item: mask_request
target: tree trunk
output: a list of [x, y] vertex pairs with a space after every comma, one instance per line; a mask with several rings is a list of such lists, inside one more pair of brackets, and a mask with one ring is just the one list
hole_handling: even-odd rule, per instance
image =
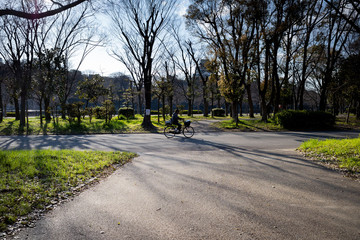
[[66, 118], [66, 102], [61, 102], [61, 116], [64, 121]]
[[21, 95], [20, 102], [21, 100], [20, 109], [20, 127], [25, 127], [26, 121], [25, 122], [26, 114], [26, 98], [27, 100], [26, 94], [27, 96], [27, 91], [23, 89], [21, 93]]
[[320, 90], [320, 97], [319, 110], [322, 111], [326, 111], [327, 103], [327, 87], [331, 80], [331, 76], [328, 75], [330, 74], [325, 74], [324, 80]]
[[15, 120], [20, 120], [20, 109], [19, 102], [18, 98], [15, 97], [13, 98], [15, 110]]
[[207, 94], [207, 80], [202, 79], [203, 87], [203, 97], [204, 111], [203, 116], [208, 117], [209, 107], [208, 99]]
[[265, 99], [265, 97], [261, 97], [261, 111], [262, 121], [267, 122], [268, 113], [267, 109], [267, 105]]
[[302, 68], [300, 84], [298, 92], [299, 106], [299, 110], [303, 110], [304, 108], [304, 97], [306, 78], [307, 69], [308, 53], [308, 47], [310, 39], [310, 34], [309, 32], [306, 36], [304, 44], [304, 52], [303, 57]]
[[51, 114], [50, 103], [50, 99], [48, 97], [44, 97], [44, 105], [45, 115], [45, 119], [46, 121], [50, 121], [51, 119]]
[[241, 97], [240, 97], [238, 105], [239, 105], [239, 116], [242, 117], [243, 115], [243, 106], [241, 105], [243, 105], [244, 91], [241, 95]]
[[351, 99], [350, 103], [347, 113], [346, 123], [349, 123], [350, 113], [353, 101]]
[[39, 107], [40, 121], [40, 125], [42, 128], [43, 124], [42, 111], [42, 98], [43, 100], [42, 96], [39, 101]]
[[188, 99], [188, 116], [191, 116], [192, 114], [193, 105], [192, 104], [192, 100], [190, 99]]
[[170, 114], [169, 112], [170, 116], [172, 116], [173, 110], [173, 96], [169, 96], [168, 100], [169, 102], [169, 108]]
[[138, 92], [138, 102], [137, 109], [137, 113], [139, 114], [143, 113], [141, 112], [142, 106], [142, 99], [141, 92], [142, 91]]
[[165, 107], [165, 94], [162, 94], [162, 115], [164, 123], [165, 121], [165, 110], [166, 112]]
[[250, 118], [254, 118], [254, 108], [252, 99], [251, 90], [251, 84], [247, 84], [245, 85], [246, 89], [248, 98], [249, 110], [249, 116]]
[[160, 123], [160, 97], [158, 97], [157, 100], [157, 111], [158, 119], [158, 123]]
[[204, 104], [204, 114], [202, 114], [206, 117], [208, 117], [209, 108], [209, 104], [206, 97], [205, 96], [203, 100]]
[[145, 79], [144, 83], [145, 89], [145, 112], [142, 124], [142, 127], [146, 129], [150, 129], [154, 128], [154, 127], [151, 121], [151, 112], [150, 114], [151, 106], [151, 76], [148, 76], [143, 79]]
[[237, 100], [236, 100], [232, 102], [232, 117], [233, 121], [237, 124], [235, 125], [238, 126], [238, 104], [239, 104]]

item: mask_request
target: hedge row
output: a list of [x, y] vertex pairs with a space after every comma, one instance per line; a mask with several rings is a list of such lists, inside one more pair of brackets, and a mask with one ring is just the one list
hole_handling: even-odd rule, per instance
[[276, 122], [285, 128], [290, 130], [313, 129], [329, 129], [333, 127], [335, 123], [335, 118], [332, 114], [325, 112], [317, 111], [295, 110], [286, 110], [276, 114]]

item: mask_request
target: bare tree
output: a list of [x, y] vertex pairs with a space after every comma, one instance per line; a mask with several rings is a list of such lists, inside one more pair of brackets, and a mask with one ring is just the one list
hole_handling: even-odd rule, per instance
[[123, 46], [125, 50], [135, 61], [141, 70], [142, 78], [144, 82], [145, 96], [145, 106], [146, 110], [142, 125], [145, 128], [151, 128], [153, 127], [150, 116], [151, 102], [151, 93], [153, 65], [153, 61], [156, 56], [156, 49], [158, 41], [164, 36], [165, 28], [171, 20], [175, 11], [176, 1], [172, 0], [166, 2], [159, 0], [123, 0], [117, 1], [113, 0], [109, 0], [109, 8], [107, 12], [111, 17], [113, 23], [115, 36], [114, 36]]
[[[92, 20], [93, 10], [90, 5], [87, 3], [82, 5], [82, 8], [70, 9], [62, 12], [55, 17], [49, 18], [50, 21], [44, 21], [42, 28], [38, 35], [36, 43], [36, 52], [41, 71], [37, 78], [41, 83], [37, 85], [41, 88], [41, 94], [44, 101], [45, 113], [45, 118], [50, 121], [50, 102], [53, 95], [57, 94], [62, 110], [62, 115], [64, 119], [66, 102], [71, 92], [73, 86], [80, 66], [87, 55], [97, 46], [101, 43], [102, 38], [95, 33], [97, 29], [96, 24]], [[76, 53], [81, 54], [80, 59], [75, 69], [71, 74], [67, 74], [69, 67], [69, 59]]]
[[246, 75], [249, 67], [248, 64], [249, 61], [248, 56], [250, 47], [254, 37], [255, 24], [247, 24], [247, 17], [252, 2], [238, 1], [211, 0], [209, 1], [193, 1], [188, 10], [187, 17], [189, 25], [195, 34], [203, 41], [207, 42], [217, 56], [221, 63], [221, 68], [222, 74], [219, 81], [219, 86], [222, 94], [232, 106], [232, 116], [234, 121], [238, 124], [238, 107], [243, 97]]
[[[320, 99], [319, 108], [321, 111], [325, 111], [327, 106], [328, 94], [328, 90], [329, 86], [333, 80], [334, 75], [334, 71], [343, 51], [344, 48], [352, 31], [352, 25], [342, 18], [340, 18], [335, 14], [333, 14], [333, 8], [327, 8], [326, 17], [324, 20], [322, 31], [318, 34], [318, 39], [320, 39], [319, 45], [322, 50], [322, 54], [324, 54], [326, 61], [324, 68], [323, 75], [319, 83], [320, 93]], [[344, 8], [347, 8], [347, 3], [342, 3], [344, 4], [338, 6], [341, 12], [345, 11]], [[333, 3], [335, 1], [330, 1]]]
[[135, 59], [134, 59], [129, 51], [125, 49], [125, 54], [123, 54], [113, 49], [111, 55], [125, 65], [131, 76], [132, 86], [135, 86], [136, 91], [135, 93], [137, 96], [138, 101], [137, 108], [137, 112], [138, 114], [142, 114], [143, 97], [142, 92], [143, 87], [144, 83], [143, 74], [143, 70], [139, 64], [138, 65]]
[[196, 53], [196, 51], [193, 46], [193, 44], [191, 41], [187, 41], [186, 44], [187, 51], [189, 55], [190, 55], [196, 66], [196, 76], [197, 76], [201, 79], [202, 85], [202, 91], [204, 110], [203, 115], [208, 118], [209, 108], [209, 101], [208, 103], [209, 97], [209, 89], [208, 82], [210, 74], [207, 70], [205, 66], [208, 60], [204, 58], [205, 59], [200, 59]]
[[350, 24], [353, 29], [358, 33], [360, 33], [360, 23], [359, 19], [360, 13], [360, 2], [357, 0], [348, 0], [337, 2], [338, 1], [328, 0], [324, 0], [336, 13], [340, 18], [344, 19], [347, 23], [348, 24]]
[[[20, 127], [25, 127], [25, 119], [27, 99], [28, 99], [31, 86], [31, 78], [34, 56], [34, 44], [36, 33], [38, 26], [37, 20], [29, 20], [19, 19], [11, 16], [3, 17], [4, 26], [3, 27], [3, 33], [5, 36], [0, 53], [12, 70], [16, 83], [14, 86], [19, 89], [19, 95], [14, 95], [14, 97], [20, 96], [20, 105], [17, 107], [18, 101], [14, 99], [15, 106], [18, 113], [20, 108], [20, 114], [17, 113], [17, 117], [20, 119]], [[32, 9], [34, 6], [30, 3], [26, 2], [22, 2], [23, 9]], [[18, 89], [14, 89], [15, 92]]]
[[195, 82], [196, 64], [193, 57], [191, 55], [190, 51], [188, 51], [188, 44], [186, 39], [182, 39], [185, 37], [180, 34], [180, 25], [174, 23], [171, 27], [171, 35], [174, 40], [174, 44], [172, 45], [167, 42], [163, 42], [163, 46], [167, 53], [167, 54], [171, 60], [171, 63], [176, 67], [177, 71], [179, 71], [181, 76], [185, 79], [186, 84], [180, 84], [179, 86], [182, 91], [183, 95], [186, 99], [188, 103], [188, 116], [192, 116], [192, 112], [194, 104], [195, 96], [195, 90], [196, 84]]

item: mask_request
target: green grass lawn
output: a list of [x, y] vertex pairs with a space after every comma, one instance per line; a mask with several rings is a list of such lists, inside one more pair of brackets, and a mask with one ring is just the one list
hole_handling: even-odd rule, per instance
[[251, 119], [247, 117], [240, 117], [239, 120], [238, 125], [231, 119], [229, 119], [219, 122], [214, 123], [213, 126], [222, 129], [229, 130], [250, 131], [275, 131], [286, 130], [277, 124], [271, 119], [269, 119], [266, 123], [262, 121], [260, 116], [256, 116], [255, 118]]
[[[0, 232], [6, 230], [7, 226], [16, 222], [19, 217], [24, 216], [36, 209], [45, 209], [54, 199], [65, 198], [72, 195], [72, 188], [84, 183], [91, 179], [104, 173], [108, 173], [114, 170], [114, 164], [122, 165], [130, 161], [137, 154], [122, 152], [86, 151], [62, 150], [19, 150], [15, 151], [0, 151]], [[25, 219], [21, 221], [26, 226], [31, 219]]]
[[[41, 126], [39, 117], [29, 117], [29, 126], [22, 129], [19, 126], [19, 121], [15, 120], [12, 118], [6, 118], [0, 125], [0, 135], [23, 135], [27, 134], [30, 135], [49, 134], [47, 135], [56, 134], [86, 134], [109, 133], [140, 133], [149, 132], [149, 130], [142, 128], [141, 124], [144, 118], [140, 115], [136, 115], [133, 119], [124, 120], [114, 116], [109, 123], [105, 123], [105, 119], [98, 119], [92, 118], [91, 123], [89, 117], [82, 118], [80, 125], [75, 121], [71, 123], [67, 120], [64, 120], [60, 118], [47, 122], [44, 120]], [[165, 126], [162, 116], [153, 115], [151, 118], [155, 129], [150, 130], [153, 132], [161, 132]], [[195, 115], [191, 117], [183, 115], [179, 117], [189, 120], [188, 119], [193, 121], [210, 119], [225, 120], [230, 118], [224, 117], [205, 117], [201, 115]], [[165, 120], [169, 120], [171, 116], [167, 115]]]
[[316, 139], [312, 139], [303, 143], [298, 149], [303, 152], [308, 156], [314, 158], [323, 162], [333, 164], [339, 168], [344, 169], [352, 173], [360, 173], [360, 137], [355, 139], [344, 139], [340, 140], [336, 139], [330, 139], [322, 141]]
[[[148, 130], [143, 129], [141, 125], [143, 118], [141, 115], [136, 115], [134, 119], [124, 120], [118, 119], [117, 117], [113, 117], [109, 123], [105, 123], [105, 119], [98, 119], [92, 118], [91, 123], [89, 117], [85, 117], [81, 122], [80, 125], [75, 121], [71, 123], [67, 120], [64, 120], [60, 118], [47, 122], [44, 120], [42, 126], [40, 123], [40, 117], [29, 117], [29, 126], [22, 129], [19, 126], [19, 121], [12, 119], [5, 119], [0, 125], [0, 135], [16, 135], [27, 134], [31, 135], [48, 134], [84, 134], [107, 133], [117, 133], [140, 132], [147, 132]], [[154, 126], [159, 129], [163, 128], [164, 124], [162, 121], [158, 124], [156, 116], [152, 116], [152, 121]]]

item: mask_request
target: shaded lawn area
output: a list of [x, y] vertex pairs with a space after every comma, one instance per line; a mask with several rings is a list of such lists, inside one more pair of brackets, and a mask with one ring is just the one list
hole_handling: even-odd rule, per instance
[[[0, 151], [0, 232], [5, 231], [8, 226], [15, 223], [21, 216], [25, 216], [36, 209], [39, 210], [45, 209], [54, 200], [65, 199], [73, 194], [73, 189], [81, 184], [86, 184], [90, 179], [94, 180], [98, 177], [104, 174], [108, 174], [115, 170], [115, 166], [120, 166], [130, 161], [137, 155], [133, 153], [121, 152], [87, 151], [63, 150], [17, 150], [15, 151]], [[32, 220], [25, 217], [22, 221], [22, 224], [27, 225]]]
[[[91, 134], [114, 133], [137, 133], [158, 132], [162, 132], [165, 125], [165, 123], [162, 116], [152, 115], [152, 122], [155, 128], [151, 130], [144, 129], [141, 125], [144, 118], [140, 115], [136, 115], [135, 118], [125, 119], [119, 119], [117, 116], [112, 118], [110, 122], [106, 123], [104, 119], [100, 119], [92, 118], [91, 120], [86, 116], [79, 125], [75, 120], [71, 124], [68, 120], [64, 120], [60, 118], [47, 122], [44, 120], [41, 126], [39, 117], [33, 117], [29, 118], [29, 127], [21, 128], [19, 126], [19, 121], [12, 118], [5, 119], [0, 125], [0, 135], [37, 135], [44, 134], [42, 135], [63, 134]], [[225, 117], [204, 117], [201, 115], [195, 115], [191, 117], [185, 115], [180, 116], [187, 120], [189, 119], [193, 121], [212, 119], [222, 120], [229, 119]], [[165, 121], [170, 119], [170, 115], [166, 115]]]
[[261, 117], [257, 117], [252, 119], [249, 119], [245, 117], [239, 119], [238, 125], [232, 120], [233, 119], [221, 121], [222, 122], [213, 123], [213, 126], [218, 128], [220, 129], [227, 130], [248, 131], [280, 131], [287, 130], [280, 126], [280, 125], [276, 124], [274, 120], [270, 119], [266, 122], [261, 121]]
[[[272, 117], [268, 118], [268, 122], [263, 122], [260, 115], [255, 115], [255, 118], [250, 118], [246, 116], [239, 118], [238, 126], [231, 118], [224, 119], [223, 121], [211, 124], [215, 127], [224, 130], [247, 131], [289, 131], [285, 128], [276, 123], [276, 122]], [[350, 114], [349, 122], [345, 122], [347, 117], [345, 114], [341, 114], [336, 117], [335, 127], [334, 125], [334, 130], [339, 129], [356, 130], [360, 130], [360, 120], [356, 118], [354, 114]], [[309, 129], [312, 130], [317, 130], [315, 129]]]

